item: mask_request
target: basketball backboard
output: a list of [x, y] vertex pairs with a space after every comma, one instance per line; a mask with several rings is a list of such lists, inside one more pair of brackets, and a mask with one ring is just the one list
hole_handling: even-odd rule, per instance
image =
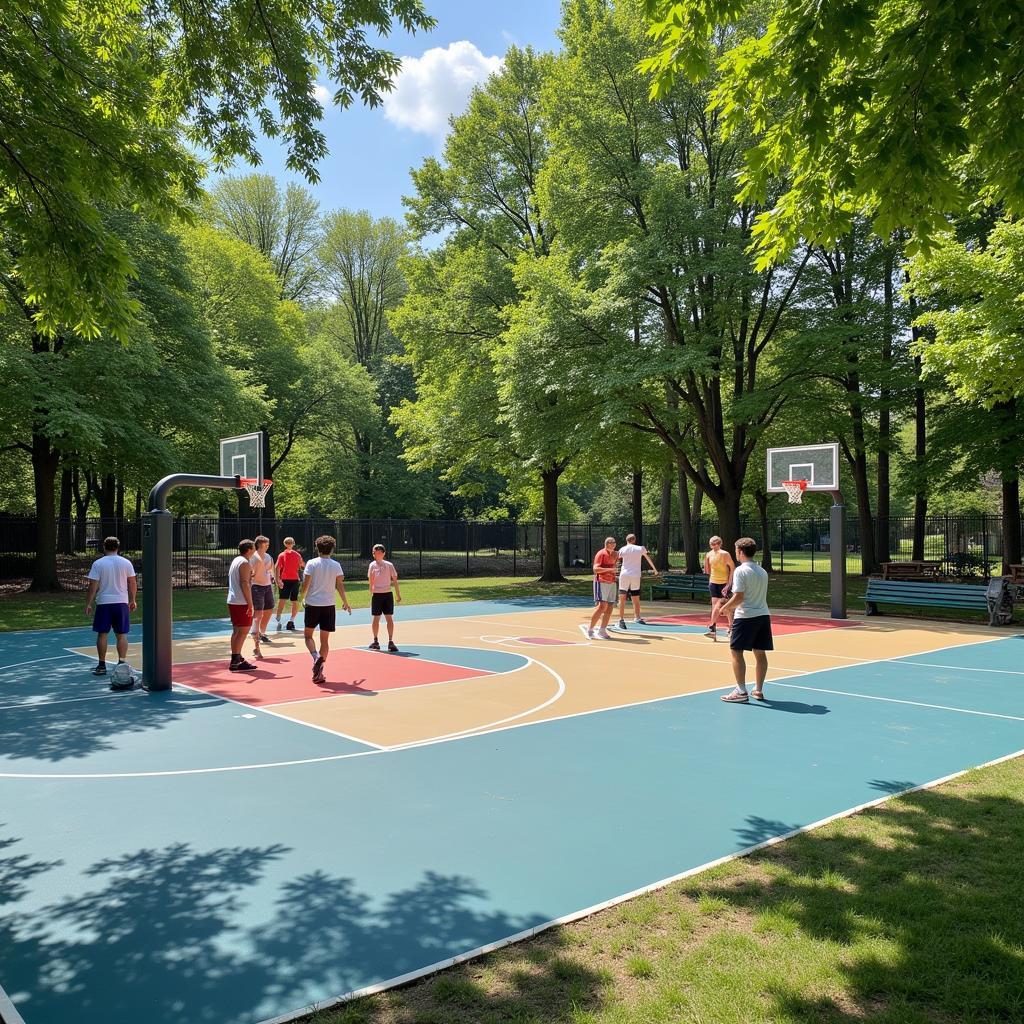
[[784, 492], [783, 482], [806, 480], [806, 491], [839, 492], [839, 443], [813, 445], [769, 448], [767, 452], [767, 464], [766, 479], [768, 492]]
[[263, 435], [260, 431], [248, 434], [220, 439], [220, 472], [222, 476], [237, 476], [262, 481], [265, 477], [263, 461]]

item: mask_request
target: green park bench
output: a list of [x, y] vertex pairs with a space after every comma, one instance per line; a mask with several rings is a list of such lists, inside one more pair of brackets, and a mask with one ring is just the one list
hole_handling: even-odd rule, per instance
[[867, 615], [878, 615], [878, 604], [938, 608], [963, 609], [988, 613], [987, 585], [965, 585], [939, 582], [903, 581], [869, 578], [864, 599]]
[[670, 597], [677, 594], [691, 597], [702, 596], [709, 597], [708, 587], [709, 577], [705, 574], [666, 573], [652, 579], [650, 586], [650, 599], [654, 600], [657, 593], [663, 593]]

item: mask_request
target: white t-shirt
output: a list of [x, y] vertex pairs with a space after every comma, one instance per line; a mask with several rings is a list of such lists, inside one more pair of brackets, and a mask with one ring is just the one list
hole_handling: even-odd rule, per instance
[[768, 575], [760, 565], [751, 561], [739, 563], [733, 574], [731, 588], [733, 593], [743, 593], [743, 601], [735, 609], [732, 616], [736, 619], [747, 619], [771, 614], [767, 605]]
[[242, 573], [246, 573], [244, 578], [251, 582], [252, 568], [249, 558], [238, 554], [229, 567], [227, 605], [244, 605], [248, 603], [241, 587]]
[[129, 604], [128, 580], [137, 576], [131, 561], [115, 553], [105, 555], [94, 562], [88, 574], [88, 579], [99, 583], [95, 604]]
[[331, 557], [320, 556], [307, 561], [305, 568], [305, 579], [309, 581], [305, 596], [305, 604], [312, 606], [335, 606], [336, 580], [345, 576], [340, 564]]
[[253, 574], [252, 582], [254, 585], [267, 586], [272, 584], [273, 559], [265, 552], [262, 557], [257, 554], [252, 556], [250, 560]]
[[643, 556], [648, 552], [645, 546], [634, 544], [627, 544], [619, 549], [618, 553], [622, 560], [621, 575], [638, 576], [642, 574]]

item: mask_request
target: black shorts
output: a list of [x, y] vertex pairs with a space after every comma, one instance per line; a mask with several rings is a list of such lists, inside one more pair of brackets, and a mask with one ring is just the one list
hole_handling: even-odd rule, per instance
[[720, 599], [724, 597], [724, 591], [727, 585], [728, 584], [722, 584], [711, 582], [709, 584], [709, 590], [711, 598], [716, 599], [714, 598]]
[[392, 591], [384, 593], [373, 593], [371, 597], [371, 612], [372, 616], [386, 615], [394, 615], [394, 595]]
[[297, 601], [299, 593], [300, 583], [298, 579], [292, 580], [282, 580], [279, 590], [279, 597], [281, 601], [286, 600]]
[[304, 629], [311, 629], [320, 628], [321, 632], [335, 632], [336, 610], [335, 605], [325, 606], [313, 606], [307, 605], [304, 609]]
[[272, 585], [264, 585], [252, 584], [251, 589], [252, 599], [254, 611], [269, 611], [273, 609], [275, 605]]
[[773, 650], [773, 640], [770, 615], [761, 615], [750, 618], [733, 619], [729, 643], [731, 649], [744, 651], [757, 650], [769, 651]]

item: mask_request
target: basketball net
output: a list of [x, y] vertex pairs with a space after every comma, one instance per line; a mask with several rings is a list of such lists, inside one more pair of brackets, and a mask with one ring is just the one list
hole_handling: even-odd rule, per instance
[[807, 486], [807, 480], [795, 480], [793, 481], [782, 481], [780, 484], [787, 494], [789, 503], [802, 503], [803, 494]]
[[266, 479], [261, 482], [259, 480], [250, 478], [240, 478], [241, 486], [246, 490], [251, 508], [265, 508], [266, 496], [272, 486], [272, 480]]

